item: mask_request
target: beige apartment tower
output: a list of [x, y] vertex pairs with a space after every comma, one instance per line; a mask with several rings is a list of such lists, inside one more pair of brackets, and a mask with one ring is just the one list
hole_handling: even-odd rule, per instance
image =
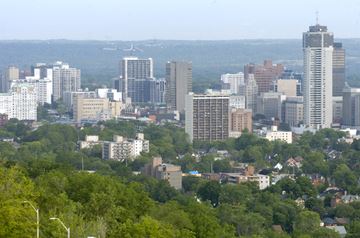
[[166, 102], [168, 106], [171, 110], [175, 110], [180, 112], [184, 112], [185, 108], [185, 97], [188, 93], [192, 91], [192, 63], [190, 62], [170, 61], [172, 62], [167, 62], [166, 67]]
[[252, 130], [252, 111], [248, 109], [232, 109], [231, 112], [231, 121], [230, 125], [231, 129], [231, 132], [243, 132], [246, 128], [251, 134]]

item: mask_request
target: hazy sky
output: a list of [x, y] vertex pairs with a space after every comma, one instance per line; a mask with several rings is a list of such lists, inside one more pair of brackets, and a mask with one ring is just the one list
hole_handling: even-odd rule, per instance
[[301, 38], [301, 33], [307, 29], [308, 25], [316, 23], [316, 11], [319, 11], [319, 22], [328, 26], [330, 31], [333, 31], [338, 38], [360, 38], [360, 0], [0, 0], [0, 39], [88, 39], [111, 40], [173, 39], [217, 40], [224, 39], [284, 38]]

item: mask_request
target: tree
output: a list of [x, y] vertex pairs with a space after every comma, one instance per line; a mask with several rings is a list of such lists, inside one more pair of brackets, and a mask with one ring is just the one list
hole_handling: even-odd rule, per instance
[[197, 193], [200, 198], [205, 201], [205, 200], [209, 200], [214, 207], [216, 207], [217, 206], [219, 202], [219, 198], [221, 190], [221, 186], [220, 186], [219, 182], [215, 181], [208, 181], [208, 182], [204, 184], [201, 186], [200, 187]]
[[295, 221], [294, 226], [294, 234], [298, 235], [301, 234], [311, 234], [317, 230], [319, 229], [320, 223], [320, 218], [318, 214], [314, 212], [308, 211], [303, 211], [299, 213]]
[[358, 220], [354, 221], [352, 221], [348, 229], [348, 232], [346, 236], [348, 238], [358, 238], [360, 233], [360, 221]]
[[11, 238], [22, 237], [34, 237], [36, 233], [36, 217], [34, 212], [28, 204], [24, 204], [23, 201], [29, 201], [36, 205], [35, 201], [37, 197], [34, 189], [35, 187], [31, 180], [26, 177], [19, 168], [13, 167], [15, 168], [5, 169], [0, 166], [0, 237], [7, 237]]
[[333, 175], [335, 182], [338, 187], [343, 188], [351, 192], [355, 190], [356, 188], [357, 182], [356, 177], [346, 164], [340, 164], [336, 169]]

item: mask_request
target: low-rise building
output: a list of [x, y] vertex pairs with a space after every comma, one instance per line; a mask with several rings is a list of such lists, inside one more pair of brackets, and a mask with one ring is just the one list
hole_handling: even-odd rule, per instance
[[102, 158], [106, 160], [113, 160], [122, 161], [133, 160], [143, 152], [149, 152], [149, 141], [144, 139], [144, 135], [142, 133], [138, 133], [135, 139], [130, 139], [117, 135], [114, 136], [113, 141], [106, 141], [102, 142]]
[[119, 117], [120, 116], [123, 105], [121, 101], [111, 101], [107, 98], [87, 98], [79, 95], [75, 95], [74, 105], [73, 108], [73, 112], [74, 118], [77, 123], [86, 122], [99, 121], [103, 121]]
[[277, 126], [272, 126], [270, 131], [267, 131], [266, 135], [266, 139], [270, 140], [271, 141], [280, 140], [290, 144], [292, 143], [292, 132], [290, 131], [279, 131], [277, 130]]
[[160, 157], [155, 157], [151, 163], [145, 165], [142, 171], [143, 174], [154, 177], [159, 180], [165, 180], [169, 182], [170, 186], [174, 187], [176, 189], [181, 189], [182, 187], [182, 174], [181, 167], [179, 166], [174, 165], [165, 163], [162, 162], [162, 158]]
[[101, 145], [102, 143], [102, 141], [99, 141], [99, 137], [96, 135], [86, 135], [85, 137], [85, 141], [79, 141], [79, 148], [82, 149], [89, 149], [95, 146], [96, 145]]
[[245, 175], [237, 173], [221, 173], [221, 180], [224, 181], [224, 180], [229, 183], [240, 184], [238, 183], [249, 182], [254, 182], [258, 184], [260, 190], [262, 190], [270, 186], [270, 177], [266, 175], [258, 174], [249, 175]]

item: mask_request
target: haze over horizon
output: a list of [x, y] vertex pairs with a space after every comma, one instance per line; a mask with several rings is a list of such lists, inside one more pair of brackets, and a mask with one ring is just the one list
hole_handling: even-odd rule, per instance
[[309, 26], [316, 23], [316, 11], [319, 11], [319, 23], [328, 26], [330, 32], [334, 32], [335, 38], [360, 38], [360, 5], [355, 0], [344, 0], [340, 3], [334, 0], [318, 0], [314, 2], [310, 0], [298, 1], [275, 0], [270, 2], [259, 0], [250, 1], [224, 0], [171, 1], [159, 0], [147, 1], [143, 0], [123, 1], [109, 0], [105, 1], [93, 0], [64, 0], [54, 5], [52, 1], [40, 0], [27, 1], [23, 0], [5, 0], [0, 2], [0, 22], [2, 26], [0, 33], [0, 40], [46, 40], [50, 39], [128, 41], [155, 39], [172, 40], [230, 40], [253, 39], [300, 39]]

